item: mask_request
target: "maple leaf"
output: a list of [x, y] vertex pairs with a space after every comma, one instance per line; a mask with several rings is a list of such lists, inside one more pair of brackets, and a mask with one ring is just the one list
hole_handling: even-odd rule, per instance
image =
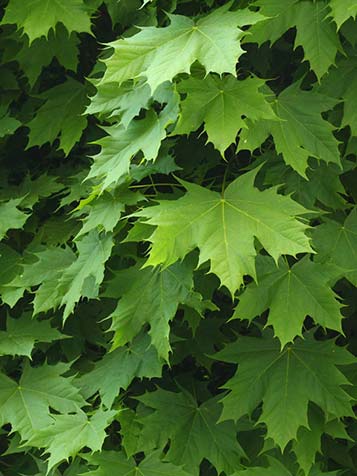
[[120, 389], [127, 389], [134, 378], [149, 378], [161, 376], [162, 363], [159, 361], [156, 350], [150, 344], [150, 338], [144, 334], [134, 339], [132, 344], [126, 347], [121, 347], [116, 349], [112, 352], [106, 354], [100, 361], [96, 362], [93, 369], [76, 380], [76, 385], [80, 387], [83, 395], [87, 398], [92, 396], [95, 392], [99, 391], [102, 402], [107, 408], [111, 407], [114, 401], [115, 397], [119, 395]]
[[52, 423], [52, 417], [49, 411], [49, 407], [59, 412], [76, 412], [86, 403], [79, 394], [79, 390], [72, 383], [73, 377], [62, 377], [61, 375], [68, 370], [68, 366], [64, 364], [58, 364], [55, 366], [43, 365], [37, 368], [33, 368], [26, 364], [19, 383], [9, 378], [5, 374], [0, 374], [0, 420], [1, 424], [10, 423], [13, 431], [18, 431], [23, 440], [29, 440], [39, 430]]
[[86, 414], [82, 411], [72, 415], [52, 415], [53, 424], [39, 430], [29, 442], [30, 445], [47, 448], [45, 453], [49, 453], [47, 474], [55, 466], [61, 462], [77, 455], [83, 447], [89, 447], [93, 452], [101, 450], [106, 435], [105, 430], [116, 415], [117, 411], [104, 411], [100, 409], [96, 411], [92, 417], [88, 418]]
[[135, 116], [137, 116], [142, 108], [147, 108], [151, 97], [150, 87], [146, 84], [140, 84], [136, 85], [125, 83], [120, 86], [116, 83], [106, 83], [102, 84], [93, 82], [97, 89], [96, 94], [91, 98], [91, 102], [86, 111], [87, 114], [97, 114], [101, 117], [120, 117], [120, 123], [126, 128]]
[[[117, 289], [116, 296], [107, 291], [103, 296], [118, 297], [118, 290], [121, 296], [116, 308], [110, 316], [112, 320], [110, 330], [115, 332], [112, 349], [123, 345], [132, 340], [141, 330], [142, 326], [146, 323], [150, 324], [149, 334], [151, 338], [152, 345], [157, 349], [159, 356], [168, 361], [168, 354], [171, 349], [169, 339], [170, 327], [169, 323], [175, 316], [179, 303], [183, 303], [189, 297], [193, 284], [192, 278], [193, 264], [190, 260], [186, 260], [182, 263], [178, 263], [163, 270], [148, 268], [142, 269], [138, 266], [118, 272], [114, 280], [114, 289]], [[140, 288], [140, 299], [136, 299], [138, 290]]]
[[18, 229], [23, 227], [28, 218], [28, 214], [22, 211], [18, 208], [22, 201], [22, 198], [3, 201], [5, 202], [0, 201], [0, 241], [4, 238], [8, 230], [13, 229]]
[[79, 205], [79, 211], [82, 212], [88, 211], [88, 215], [83, 220], [83, 225], [76, 237], [77, 238], [93, 230], [98, 229], [99, 231], [112, 232], [119, 221], [126, 205], [135, 205], [139, 200], [144, 198], [141, 194], [131, 192], [126, 189], [118, 190], [115, 195], [108, 192], [105, 192], [86, 206]]
[[352, 17], [356, 19], [357, 11], [357, 0], [346, 0], [342, 3], [338, 0], [329, 0], [329, 7], [331, 11], [330, 15], [336, 23], [338, 30], [345, 21]]
[[48, 142], [53, 143], [59, 135], [59, 147], [67, 155], [81, 136], [83, 131], [87, 124], [87, 121], [83, 114], [87, 101], [87, 92], [85, 86], [76, 80], [69, 78], [63, 83], [41, 93], [38, 97], [46, 102], [39, 109], [34, 117], [27, 125], [30, 130], [28, 148], [38, 145], [40, 146]]
[[[29, 81], [30, 86], [34, 85], [44, 67], [50, 64], [55, 56], [61, 64], [68, 70], [76, 71], [78, 63], [78, 48], [79, 40], [78, 35], [73, 32], [69, 37], [66, 30], [62, 24], [58, 24], [55, 31], [50, 31], [47, 38], [42, 37], [34, 40], [30, 45], [26, 37], [20, 38], [18, 34], [14, 35], [14, 39], [17, 43], [19, 47], [17, 52], [10, 58], [17, 61], [27, 77]], [[13, 41], [12, 37], [9, 38]], [[26, 38], [24, 42], [23, 38]]]
[[147, 27], [132, 37], [115, 41], [109, 44], [114, 50], [113, 55], [105, 61], [107, 68], [101, 81], [102, 83], [115, 82], [120, 84], [127, 80], [141, 77], [145, 77], [153, 93], [162, 82], [170, 81], [179, 73], [190, 73], [190, 67], [197, 59], [205, 68], [207, 73], [211, 72], [236, 74], [235, 68], [237, 60], [243, 52], [239, 42], [245, 33], [237, 27], [249, 25], [259, 21], [263, 18], [260, 14], [247, 10], [228, 11], [232, 3], [228, 3], [195, 22], [192, 18], [179, 15], [169, 15], [171, 23], [166, 28]]
[[283, 2], [275, 0], [260, 0], [255, 4], [261, 7], [260, 11], [263, 16], [268, 17], [265, 20], [252, 26], [249, 37], [247, 37], [247, 41], [261, 44], [267, 41], [273, 43], [277, 40], [289, 29], [296, 27], [296, 37], [293, 47], [302, 46], [305, 59], [309, 61], [311, 68], [315, 73], [319, 79], [327, 72], [332, 64], [334, 64], [337, 52], [343, 51], [335, 28], [332, 22], [326, 18], [327, 14], [327, 3], [323, 1], [315, 2], [291, 0]]
[[354, 99], [355, 90], [357, 82], [357, 62], [355, 58], [349, 58], [348, 61], [344, 60], [338, 62], [338, 68], [332, 68], [330, 74], [322, 81], [321, 88], [322, 93], [343, 101], [344, 102], [343, 111], [343, 115], [341, 127], [350, 127], [351, 131], [354, 136], [357, 136], [357, 121], [356, 110], [353, 103]]
[[246, 127], [246, 123], [242, 117], [246, 117], [253, 121], [260, 119], [276, 119], [275, 114], [260, 89], [265, 83], [257, 78], [248, 78], [239, 82], [234, 76], [227, 76], [223, 79], [213, 75], [209, 75], [202, 79], [191, 78], [179, 83], [178, 91], [187, 95], [186, 99], [181, 103], [181, 112], [179, 121], [174, 131], [175, 134], [186, 134], [197, 129], [204, 122], [209, 141], [223, 154], [227, 147], [235, 141], [238, 132], [242, 127]]
[[119, 471], [126, 476], [188, 476], [192, 473], [185, 472], [182, 468], [161, 460], [160, 460], [158, 452], [154, 452], [146, 456], [144, 460], [137, 466], [133, 458], [127, 459], [123, 452], [111, 451], [102, 451], [102, 452], [90, 456], [86, 455], [84, 456], [91, 465], [97, 466], [97, 469], [84, 473], [85, 476], [106, 476], [109, 474], [114, 474]]
[[334, 273], [335, 282], [342, 277], [346, 277], [352, 284], [357, 285], [357, 242], [356, 238], [357, 234], [357, 209], [353, 208], [351, 212], [342, 224], [331, 219], [316, 228], [314, 232], [314, 242], [317, 252], [317, 260], [322, 263], [328, 265]]
[[95, 142], [103, 148], [100, 153], [93, 157], [94, 162], [86, 179], [99, 178], [103, 180], [102, 186], [102, 190], [106, 189], [115, 184], [124, 176], [129, 173], [130, 160], [135, 155], [141, 151], [146, 161], [157, 159], [162, 140], [166, 137], [166, 127], [171, 123], [175, 121], [178, 113], [177, 97], [174, 93], [164, 109], [158, 116], [154, 111], [150, 110], [144, 119], [132, 121], [126, 129], [121, 123], [104, 129], [109, 135]]
[[253, 283], [248, 286], [239, 298], [239, 302], [232, 319], [247, 319], [251, 320], [269, 308], [269, 312], [267, 324], [273, 326], [275, 334], [283, 346], [294, 339], [298, 335], [302, 335], [302, 327], [306, 316], [312, 317], [317, 323], [326, 328], [330, 328], [342, 333], [341, 322], [342, 316], [340, 310], [342, 306], [336, 299], [336, 295], [329, 286], [330, 275], [323, 266], [311, 261], [306, 257], [290, 267], [281, 259], [278, 268], [270, 257], [261, 257], [257, 262], [257, 284]]
[[8, 135], [12, 134], [22, 125], [20, 121], [14, 117], [11, 116], [6, 106], [0, 105], [0, 138], [4, 137]]
[[250, 413], [263, 401], [263, 408], [259, 420], [267, 425], [267, 435], [283, 450], [290, 440], [296, 439], [298, 428], [303, 427], [308, 428], [308, 403], [312, 402], [319, 406], [329, 419], [339, 418], [352, 415], [352, 398], [342, 387], [348, 386], [349, 382], [339, 367], [355, 364], [355, 359], [347, 350], [336, 345], [333, 340], [317, 341], [309, 334], [305, 340], [298, 339], [294, 344], [287, 346], [281, 353], [279, 341], [268, 336], [260, 338], [246, 337], [240, 338], [235, 342], [226, 346], [222, 351], [215, 355], [215, 359], [238, 364], [239, 368], [235, 376], [224, 385], [232, 392], [222, 399], [224, 409], [221, 420], [232, 419], [238, 420], [242, 416]]
[[[222, 411], [222, 406], [218, 401], [218, 397], [209, 400], [199, 405], [195, 398], [187, 392], [176, 393], [160, 389], [147, 394], [136, 398], [141, 402], [155, 411], [139, 419], [143, 426], [140, 447], [145, 448], [146, 444], [162, 447], [170, 440], [170, 447], [165, 459], [176, 465], [181, 465], [188, 471], [198, 474], [200, 464], [205, 457], [216, 467], [218, 473], [222, 472], [231, 473], [239, 464], [244, 452], [237, 441], [235, 426], [232, 421], [217, 423]], [[161, 425], [164, 420], [165, 425]]]
[[28, 36], [30, 44], [37, 38], [44, 36], [47, 37], [50, 29], [55, 30], [58, 23], [62, 23], [70, 34], [72, 31], [85, 32], [90, 33], [90, 17], [85, 6], [81, 0], [54, 0], [43, 2], [43, 0], [27, 0], [25, 4], [22, 0], [10, 0], [1, 23], [5, 24], [9, 23], [14, 24]]
[[[252, 150], [260, 145], [271, 133], [273, 137], [277, 152], [282, 154], [284, 161], [305, 178], [309, 157], [311, 157], [340, 165], [340, 154], [338, 148], [338, 143], [333, 134], [334, 127], [321, 116], [322, 112], [332, 108], [339, 102], [316, 91], [302, 91], [298, 83], [294, 83], [281, 92], [275, 102], [276, 114], [282, 120], [276, 121], [249, 123], [247, 128], [242, 131], [239, 149], [248, 149]], [[257, 138], [255, 132], [260, 129]]]
[[24, 315], [17, 319], [7, 318], [6, 331], [0, 330], [0, 355], [21, 355], [31, 357], [31, 353], [34, 347], [36, 342], [51, 342], [58, 339], [63, 339], [67, 337], [51, 326], [49, 321], [40, 321], [32, 319], [29, 315]]
[[301, 427], [298, 431], [297, 436], [297, 440], [293, 442], [292, 447], [297, 459], [299, 466], [303, 469], [304, 473], [309, 475], [316, 458], [316, 453], [321, 453], [321, 440], [324, 433], [336, 438], [348, 439], [350, 438], [346, 432], [342, 421], [338, 420], [326, 421], [322, 411], [314, 405], [310, 405], [308, 415], [309, 428]]
[[150, 237], [152, 246], [147, 265], [163, 264], [168, 266], [184, 256], [197, 246], [200, 250], [200, 264], [210, 260], [211, 264], [210, 271], [216, 274], [222, 282], [233, 294], [242, 284], [244, 275], [255, 276], [255, 255], [254, 238], [258, 238], [265, 249], [277, 260], [281, 254], [293, 254], [311, 251], [309, 242], [304, 232], [308, 227], [295, 218], [307, 212], [303, 207], [290, 199], [277, 194], [275, 189], [260, 191], [254, 187], [254, 181], [258, 170], [254, 170], [239, 177], [228, 186], [223, 195], [194, 184], [182, 182], [188, 191], [182, 198], [172, 201], [160, 201], [158, 206], [148, 207], [134, 214], [145, 219], [145, 223], [157, 227]]
[[103, 234], [100, 235], [97, 231], [93, 230], [76, 242], [78, 251], [78, 258], [66, 269], [65, 269], [58, 282], [58, 287], [61, 297], [61, 305], [64, 305], [63, 319], [66, 320], [81, 297], [96, 298], [99, 291], [99, 286], [103, 280], [104, 276], [105, 263], [110, 256], [113, 245], [113, 238], [111, 233]]
[[18, 260], [17, 264], [20, 271], [9, 281], [2, 288], [2, 300], [13, 307], [16, 303], [23, 295], [25, 290], [30, 291], [32, 287], [39, 286], [35, 293], [34, 306], [34, 314], [45, 311], [57, 307], [60, 303], [60, 298], [57, 291], [58, 281], [65, 269], [69, 267], [75, 260], [75, 254], [68, 248], [52, 247], [40, 248], [25, 251], [22, 261]]
[[1, 294], [1, 286], [9, 282], [14, 278], [15, 278], [21, 268], [19, 267], [20, 255], [12, 248], [0, 242], [0, 296]]

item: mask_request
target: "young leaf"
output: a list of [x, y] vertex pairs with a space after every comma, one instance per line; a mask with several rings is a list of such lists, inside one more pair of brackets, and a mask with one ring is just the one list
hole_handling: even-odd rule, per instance
[[311, 251], [308, 239], [304, 232], [308, 227], [296, 219], [308, 211], [289, 198], [277, 194], [274, 189], [260, 191], [253, 186], [257, 171], [254, 170], [239, 177], [230, 184], [222, 195], [194, 184], [183, 182], [188, 191], [182, 198], [172, 201], [161, 201], [158, 206], [146, 208], [135, 214], [144, 219], [146, 223], [157, 227], [149, 239], [153, 243], [147, 265], [163, 264], [167, 266], [182, 258], [195, 247], [200, 248], [200, 264], [210, 260], [211, 264], [210, 269], [233, 294], [242, 284], [244, 275], [255, 276], [255, 255], [254, 238], [258, 238], [265, 249], [277, 260], [281, 254], [294, 254]]

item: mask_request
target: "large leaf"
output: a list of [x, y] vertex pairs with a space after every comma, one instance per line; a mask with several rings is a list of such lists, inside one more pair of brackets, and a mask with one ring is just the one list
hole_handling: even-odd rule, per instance
[[250, 25], [261, 20], [262, 15], [247, 10], [229, 11], [230, 3], [201, 18], [196, 22], [191, 18], [178, 15], [170, 15], [170, 25], [164, 28], [148, 27], [132, 37], [115, 41], [109, 45], [115, 50], [113, 54], [106, 62], [107, 68], [101, 83], [116, 82], [120, 84], [129, 79], [144, 77], [153, 92], [162, 83], [173, 78], [180, 73], [190, 73], [190, 66], [197, 60], [204, 66], [207, 72], [215, 72], [219, 74], [226, 72], [235, 75], [235, 67], [237, 60], [243, 51], [240, 45], [240, 39], [244, 36], [244, 32], [238, 28], [239, 26]]
[[210, 260], [211, 270], [232, 293], [242, 284], [244, 275], [255, 276], [255, 251], [254, 238], [258, 239], [266, 250], [277, 260], [281, 254], [293, 254], [311, 251], [308, 239], [304, 233], [307, 227], [296, 218], [307, 212], [304, 208], [289, 198], [278, 195], [274, 189], [260, 191], [253, 186], [256, 173], [256, 169], [232, 181], [222, 195], [194, 184], [183, 182], [188, 191], [182, 198], [174, 201], [161, 201], [158, 206], [146, 208], [135, 215], [145, 218], [145, 223], [158, 227], [148, 239], [153, 243], [147, 265], [163, 264], [167, 266], [182, 258], [190, 251], [196, 247], [200, 248], [200, 264]]
[[308, 427], [308, 403], [312, 402], [319, 406], [325, 413], [327, 420], [352, 415], [352, 398], [345, 389], [349, 382], [340, 369], [341, 366], [355, 364], [355, 357], [345, 349], [337, 346], [333, 340], [317, 341], [310, 336], [305, 340], [298, 339], [293, 345], [288, 345], [281, 353], [279, 341], [268, 336], [263, 338], [243, 337], [225, 347], [215, 358], [227, 362], [239, 364], [238, 371], [224, 386], [232, 391], [223, 399], [223, 411], [222, 420], [237, 418], [250, 413], [263, 401], [262, 413], [258, 421], [266, 423], [268, 435], [284, 450], [288, 442], [296, 438], [299, 427]]

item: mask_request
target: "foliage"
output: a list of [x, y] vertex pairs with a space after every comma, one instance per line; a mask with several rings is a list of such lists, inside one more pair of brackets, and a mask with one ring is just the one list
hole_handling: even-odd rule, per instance
[[356, 111], [357, 61], [357, 0], [0, 0], [0, 305], [0, 476], [112, 476], [355, 476], [357, 472], [356, 372], [357, 258], [357, 118]]

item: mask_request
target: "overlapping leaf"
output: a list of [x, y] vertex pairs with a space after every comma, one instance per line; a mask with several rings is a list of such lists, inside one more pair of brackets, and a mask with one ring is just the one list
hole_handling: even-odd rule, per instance
[[225, 387], [232, 391], [223, 400], [224, 411], [221, 420], [238, 419], [245, 414], [249, 414], [263, 401], [262, 411], [259, 421], [266, 423], [268, 436], [272, 438], [279, 447], [285, 448], [289, 441], [295, 439], [300, 426], [308, 428], [308, 405], [311, 401], [320, 407], [329, 420], [353, 415], [352, 398], [347, 392], [349, 382], [340, 369], [343, 366], [355, 364], [355, 357], [345, 349], [337, 346], [333, 340], [317, 341], [310, 337], [305, 340], [298, 340], [280, 352], [279, 341], [270, 337], [256, 338], [244, 337], [225, 347], [214, 358], [239, 365], [236, 375], [226, 383]]
[[164, 28], [150, 27], [142, 29], [142, 31], [130, 38], [117, 40], [109, 45], [115, 50], [113, 54], [106, 62], [107, 68], [101, 83], [116, 82], [120, 84], [127, 80], [145, 77], [153, 93], [159, 85], [167, 80], [171, 81], [178, 73], [190, 73], [190, 66], [197, 60], [204, 66], [207, 72], [226, 73], [235, 74], [235, 67], [237, 60], [243, 52], [239, 42], [245, 33], [237, 27], [254, 24], [263, 18], [260, 14], [247, 10], [229, 11], [230, 3], [195, 21], [191, 18], [178, 15], [170, 15], [170, 25]]
[[253, 185], [256, 174], [255, 170], [238, 178], [229, 185], [222, 195], [194, 184], [184, 183], [188, 191], [182, 198], [174, 201], [162, 201], [156, 206], [145, 209], [135, 215], [145, 219], [145, 223], [158, 227], [149, 238], [152, 244], [148, 265], [164, 264], [168, 266], [184, 256], [197, 246], [200, 250], [200, 264], [210, 260], [211, 270], [233, 294], [242, 283], [244, 275], [255, 276], [255, 260], [256, 252], [253, 239], [257, 238], [268, 252], [276, 259], [282, 254], [293, 254], [311, 251], [308, 239], [304, 233], [307, 227], [296, 218], [306, 213], [305, 209], [289, 198], [278, 195], [274, 189], [260, 191]]

